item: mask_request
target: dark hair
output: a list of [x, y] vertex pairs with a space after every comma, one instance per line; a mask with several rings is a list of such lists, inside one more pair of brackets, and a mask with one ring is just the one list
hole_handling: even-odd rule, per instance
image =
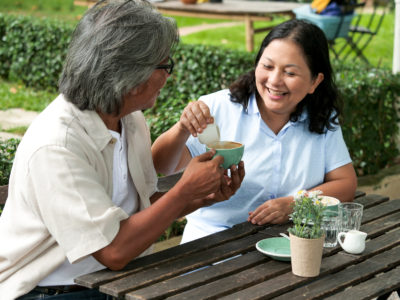
[[[337, 119], [341, 113], [342, 108], [341, 103], [336, 85], [332, 76], [332, 69], [329, 58], [329, 50], [327, 41], [325, 36], [321, 29], [314, 25], [304, 20], [293, 19], [277, 25], [264, 39], [255, 60], [255, 67], [256, 67], [266, 47], [275, 39], [289, 39], [295, 42], [303, 51], [304, 56], [313, 78], [317, 77], [318, 73], [322, 73], [324, 77], [323, 81], [319, 84], [313, 94], [307, 94], [305, 98], [297, 105], [296, 109], [290, 116], [290, 121], [297, 122], [304, 108], [308, 111], [309, 131], [321, 134], [334, 128], [333, 124], [338, 124]], [[239, 77], [230, 87], [231, 101], [242, 104], [245, 109], [247, 108], [250, 95], [254, 93], [258, 96], [255, 80], [255, 68], [249, 72]]]
[[145, 81], [150, 77], [156, 66], [170, 55], [171, 50], [178, 41], [179, 36], [176, 24], [173, 19], [162, 16], [150, 3], [144, 0], [109, 0], [99, 2], [85, 13], [75, 30], [69, 47], [66, 62], [59, 83], [59, 91], [64, 94], [67, 100], [73, 103], [81, 110], [95, 110], [109, 114], [118, 114], [123, 104], [123, 97], [132, 89]]

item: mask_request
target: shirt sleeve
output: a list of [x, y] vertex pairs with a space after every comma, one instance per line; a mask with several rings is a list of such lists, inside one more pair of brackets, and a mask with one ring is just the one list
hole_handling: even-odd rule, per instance
[[99, 173], [106, 170], [93, 167], [83, 152], [74, 152], [62, 146], [47, 146], [39, 149], [35, 152], [29, 161], [27, 178], [28, 192], [33, 200], [33, 208], [42, 220], [49, 232], [64, 251], [70, 262], [72, 263], [110, 244], [118, 232], [121, 220], [128, 218], [127, 214], [120, 208], [114, 205], [101, 182]]
[[352, 162], [351, 158], [343, 137], [341, 127], [337, 126], [334, 130], [328, 130], [326, 134], [325, 156], [326, 158], [325, 170], [325, 174], [330, 172], [335, 169], [350, 163]]

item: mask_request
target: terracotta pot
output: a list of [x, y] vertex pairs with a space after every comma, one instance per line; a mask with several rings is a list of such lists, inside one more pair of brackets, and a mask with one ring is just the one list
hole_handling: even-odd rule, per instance
[[[319, 275], [320, 271], [323, 250], [324, 236], [318, 239], [310, 239], [300, 238], [291, 234], [290, 235], [291, 261], [292, 271], [293, 274], [298, 276], [305, 277], [315, 277]], [[291, 249], [295, 249], [294, 251]]]
[[184, 4], [196, 4], [197, 2], [197, 0], [182, 0], [180, 1]]

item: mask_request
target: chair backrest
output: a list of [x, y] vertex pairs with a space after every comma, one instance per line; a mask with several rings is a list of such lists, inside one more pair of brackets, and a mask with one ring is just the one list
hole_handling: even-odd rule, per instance
[[374, 35], [377, 34], [382, 24], [384, 18], [391, 8], [392, 3], [391, 0], [373, 0], [373, 6], [365, 6], [362, 11], [362, 13], [358, 14], [351, 26], [350, 31], [354, 33], [370, 34]]
[[[372, 6], [365, 2], [359, 2], [358, 6], [356, 9], [356, 13], [349, 28], [348, 37], [345, 38], [344, 42], [337, 40], [331, 41], [331, 49], [337, 59], [344, 61], [351, 56], [352, 59], [359, 58], [367, 64], [370, 63], [363, 53], [364, 49], [369, 45], [375, 35], [377, 35], [385, 16], [390, 10], [392, 6], [392, 0], [373, 0]], [[335, 45], [342, 43], [340, 47]]]
[[8, 195], [8, 185], [3, 185], [5, 186], [0, 186], [0, 205], [4, 205], [7, 199]]

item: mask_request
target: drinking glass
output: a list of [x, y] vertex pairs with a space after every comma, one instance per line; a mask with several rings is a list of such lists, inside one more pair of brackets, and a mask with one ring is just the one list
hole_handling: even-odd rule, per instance
[[338, 232], [339, 220], [338, 214], [339, 213], [330, 211], [323, 217], [322, 224], [322, 230], [324, 231], [325, 237], [324, 244], [323, 246], [327, 248], [334, 247], [337, 245], [337, 236]]
[[363, 205], [358, 203], [340, 203], [339, 206], [338, 210], [339, 214], [339, 224], [340, 222], [339, 228], [341, 232], [347, 232], [351, 230], [360, 230], [361, 223], [363, 212]]

